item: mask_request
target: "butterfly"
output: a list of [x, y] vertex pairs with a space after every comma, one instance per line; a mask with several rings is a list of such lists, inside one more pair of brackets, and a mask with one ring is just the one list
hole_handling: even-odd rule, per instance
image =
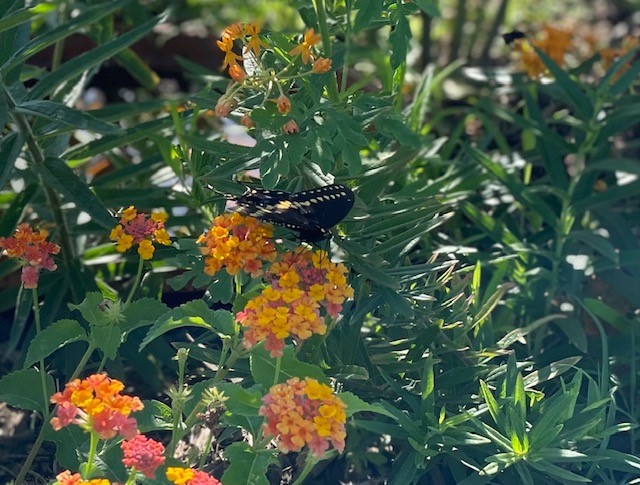
[[523, 32], [518, 30], [515, 30], [501, 35], [507, 45], [511, 45], [513, 43], [517, 40], [520, 40], [526, 38], [526, 36]]
[[254, 217], [262, 221], [285, 227], [298, 233], [300, 241], [309, 242], [315, 242], [330, 239], [332, 235], [330, 229], [344, 219], [354, 205], [355, 196], [351, 189], [343, 185], [335, 184], [299, 192], [274, 191], [259, 189], [250, 189], [243, 195], [235, 198], [240, 214]]

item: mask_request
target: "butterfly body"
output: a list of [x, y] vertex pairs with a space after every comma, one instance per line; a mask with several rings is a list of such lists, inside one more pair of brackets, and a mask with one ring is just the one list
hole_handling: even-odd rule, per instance
[[293, 193], [282, 191], [274, 191], [258, 189], [250, 189], [243, 195], [235, 199], [240, 213], [257, 218], [263, 221], [288, 228], [299, 233], [299, 237], [302, 241], [313, 242], [331, 238], [330, 229], [342, 220], [349, 212], [353, 206], [355, 198], [353, 192], [346, 186], [335, 184], [315, 189]]

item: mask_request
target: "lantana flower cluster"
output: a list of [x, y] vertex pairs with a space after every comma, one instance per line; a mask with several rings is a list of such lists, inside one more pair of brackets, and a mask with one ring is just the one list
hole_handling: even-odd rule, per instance
[[220, 481], [205, 472], [192, 469], [193, 468], [175, 467], [168, 467], [166, 473], [167, 479], [175, 485], [221, 485]]
[[330, 387], [311, 378], [300, 379], [296, 377], [290, 379], [284, 383], [273, 386], [264, 398], [259, 414], [266, 418], [262, 428], [266, 436], [278, 437], [278, 447], [282, 452], [299, 451], [307, 444], [315, 456], [320, 457], [328, 449], [330, 444], [341, 453], [344, 449], [346, 433], [345, 428], [346, 417], [345, 410], [345, 405], [339, 397], [335, 395]]
[[120, 252], [125, 252], [135, 245], [138, 245], [138, 253], [143, 260], [147, 260], [152, 259], [155, 249], [154, 243], [165, 245], [171, 245], [171, 240], [165, 228], [165, 222], [167, 218], [166, 212], [161, 211], [153, 213], [149, 216], [143, 213], [139, 213], [132, 205], [130, 207], [122, 211], [122, 215], [118, 225], [110, 232], [110, 239], [116, 242], [116, 249]]
[[112, 485], [108, 479], [101, 478], [97, 478], [88, 480], [84, 480], [79, 473], [72, 473], [66, 470], [56, 475], [57, 485]]
[[213, 275], [224, 267], [229, 275], [235, 275], [241, 270], [255, 277], [262, 275], [264, 263], [274, 261], [277, 256], [277, 252], [271, 239], [273, 235], [273, 226], [263, 223], [252, 217], [246, 217], [237, 213], [223, 214], [215, 218], [211, 228], [197, 239], [197, 243], [202, 244], [201, 251], [204, 257], [206, 275]]
[[102, 439], [110, 439], [119, 434], [126, 439], [133, 439], [138, 433], [136, 418], [130, 417], [131, 413], [143, 409], [143, 404], [137, 396], [131, 396], [120, 394], [124, 387], [123, 383], [104, 374], [94, 374], [82, 380], [76, 379], [66, 384], [65, 389], [61, 392], [55, 393], [51, 398], [51, 402], [57, 404], [56, 416], [51, 419], [51, 423], [54, 430], [58, 430], [71, 424], [75, 424], [90, 432], [94, 432]]
[[51, 256], [60, 253], [60, 247], [53, 243], [47, 241], [48, 233], [46, 230], [35, 230], [25, 223], [18, 225], [11, 237], [0, 237], [0, 249], [3, 249], [9, 257], [19, 259], [23, 265], [21, 276], [21, 281], [25, 289], [32, 289], [37, 288], [40, 270], [45, 269], [52, 272], [58, 268]]
[[280, 260], [271, 265], [266, 276], [271, 284], [262, 291], [260, 295], [249, 301], [243, 310], [236, 315], [236, 319], [246, 328], [244, 335], [244, 346], [249, 348], [264, 340], [266, 349], [270, 351], [272, 357], [281, 357], [286, 339], [290, 336], [299, 341], [303, 341], [315, 334], [324, 335], [327, 329], [324, 317], [320, 314], [322, 309], [331, 317], [336, 318], [341, 310], [345, 299], [353, 297], [353, 290], [347, 283], [347, 268], [341, 263], [337, 264], [330, 261], [326, 252], [321, 250], [311, 251], [302, 247], [293, 252], [285, 253]]
[[[294, 79], [309, 75], [327, 73], [331, 68], [331, 59], [316, 56], [314, 50], [321, 37], [311, 29], [306, 31], [301, 42], [290, 50], [291, 61], [278, 72], [271, 68], [262, 67], [262, 49], [270, 47], [260, 36], [261, 27], [254, 23], [237, 23], [226, 28], [217, 44], [218, 48], [224, 53], [223, 69], [228, 66], [228, 74], [234, 81], [220, 98], [215, 108], [216, 116], [227, 117], [238, 105], [243, 90], [255, 90], [264, 92], [264, 101], [274, 102], [280, 114], [287, 115], [292, 107], [291, 101], [284, 91]], [[283, 126], [284, 133], [294, 133], [299, 131], [296, 120], [288, 120]], [[248, 113], [242, 117], [242, 124], [250, 128], [254, 125]], [[311, 64], [311, 69], [299, 68], [297, 73], [291, 68], [300, 65], [295, 61], [299, 58], [303, 66]], [[242, 56], [235, 52], [236, 43], [241, 44]], [[277, 93], [272, 93], [275, 88]]]
[[148, 478], [155, 478], [155, 473], [158, 467], [164, 464], [165, 460], [164, 454], [165, 448], [161, 443], [143, 435], [139, 434], [131, 439], [123, 442], [120, 444], [124, 456], [121, 462], [128, 468], [134, 468], [142, 473]]

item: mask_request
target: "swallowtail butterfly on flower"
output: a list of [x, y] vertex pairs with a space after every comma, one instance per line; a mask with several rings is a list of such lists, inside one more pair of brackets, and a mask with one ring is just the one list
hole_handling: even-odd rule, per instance
[[299, 239], [306, 242], [315, 242], [325, 239], [330, 239], [332, 235], [330, 229], [341, 221], [349, 213], [354, 203], [354, 193], [346, 186], [335, 184], [315, 189], [292, 193], [283, 191], [274, 191], [258, 189], [250, 189], [243, 195], [235, 198], [240, 213], [247, 216], [251, 216], [263, 221], [284, 227], [299, 233]]

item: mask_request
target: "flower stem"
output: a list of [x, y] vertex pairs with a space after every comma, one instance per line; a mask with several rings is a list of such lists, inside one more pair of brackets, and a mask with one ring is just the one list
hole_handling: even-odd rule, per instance
[[273, 386], [276, 386], [274, 385], [278, 384], [279, 376], [281, 365], [281, 356], [278, 356], [276, 360], [276, 364], [274, 376]]
[[304, 467], [301, 473], [293, 484], [294, 485], [299, 485], [303, 483], [305, 478], [311, 471], [316, 464], [320, 461], [311, 453], [307, 453]]
[[144, 265], [144, 260], [140, 257], [137, 271], [133, 285], [130, 291], [124, 306], [127, 307], [131, 301], [138, 288], [141, 281], [141, 278]]
[[[44, 359], [39, 359], [39, 370], [44, 402], [43, 413], [44, 420], [48, 422], [49, 416], [49, 402], [46, 381], [46, 371], [44, 361]], [[36, 329], [36, 333], [38, 336], [41, 332], [41, 323], [39, 310], [38, 293], [37, 288], [32, 288], [32, 293], [34, 318]]]
[[82, 471], [82, 475], [84, 479], [90, 479], [92, 471], [98, 443], [99, 439], [98, 434], [94, 431], [90, 431], [90, 445], [88, 457], [86, 465]]
[[[42, 426], [34, 444], [21, 468], [17, 477], [13, 485], [21, 485], [25, 479], [26, 475], [35, 459], [44, 440], [45, 432], [48, 423], [45, 421]], [[83, 356], [76, 367], [69, 380], [71, 381], [77, 378], [86, 364], [92, 353], [95, 351], [96, 347], [89, 343], [89, 345]], [[57, 407], [54, 407], [54, 412]]]
[[[324, 0], [313, 0], [313, 4], [316, 12], [318, 22], [318, 26], [322, 38], [324, 54], [325, 58], [331, 58], [331, 43], [326, 13]], [[330, 99], [336, 103], [339, 99], [339, 95], [337, 81], [335, 75], [333, 75], [328, 87]]]

